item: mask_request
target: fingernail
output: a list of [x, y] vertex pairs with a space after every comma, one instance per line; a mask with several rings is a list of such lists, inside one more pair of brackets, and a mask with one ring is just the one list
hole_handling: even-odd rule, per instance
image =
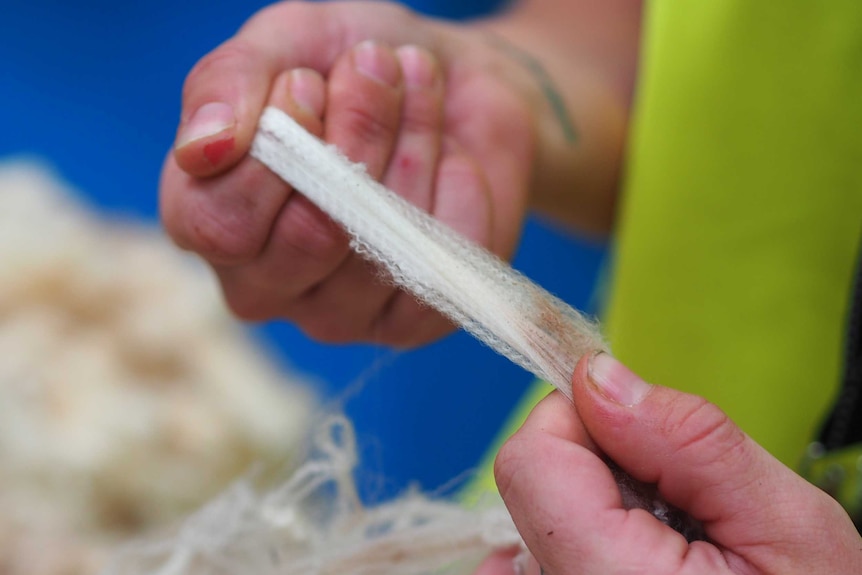
[[290, 72], [290, 81], [289, 86], [290, 96], [299, 107], [304, 111], [314, 116], [321, 116], [324, 104], [324, 94], [321, 88], [321, 83], [313, 76], [315, 72], [305, 69], [295, 69]]
[[182, 129], [177, 139], [176, 148], [181, 148], [194, 141], [213, 136], [232, 128], [236, 122], [232, 107], [226, 103], [218, 102], [213, 102], [202, 105]]
[[601, 352], [590, 357], [588, 373], [590, 379], [598, 389], [602, 395], [615, 402], [629, 407], [637, 405], [651, 391], [652, 386], [645, 382], [620, 362], [607, 353]]
[[429, 89], [434, 87], [437, 79], [437, 65], [432, 55], [422, 48], [411, 45], [401, 47], [397, 50], [397, 54], [405, 80], [406, 86], [422, 89]]
[[357, 71], [364, 75], [389, 86], [396, 87], [400, 81], [400, 66], [390, 50], [372, 41], [364, 41], [354, 48], [354, 64]]

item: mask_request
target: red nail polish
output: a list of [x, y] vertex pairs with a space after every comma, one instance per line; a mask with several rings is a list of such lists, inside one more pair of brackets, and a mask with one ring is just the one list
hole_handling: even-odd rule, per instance
[[234, 149], [235, 141], [234, 137], [230, 137], [225, 139], [215, 141], [204, 146], [203, 153], [206, 158], [211, 165], [217, 166], [226, 155]]

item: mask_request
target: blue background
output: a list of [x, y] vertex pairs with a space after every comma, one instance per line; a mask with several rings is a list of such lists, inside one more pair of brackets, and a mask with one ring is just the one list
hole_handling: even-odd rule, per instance
[[[174, 137], [182, 80], [195, 61], [229, 36], [264, 2], [151, 0], [146, 2], [45, 0], [5, 1], [0, 20], [0, 158], [21, 155], [43, 157], [64, 177], [101, 207], [113, 213], [155, 219], [157, 212], [157, 183], [161, 163]], [[394, 494], [413, 482], [433, 490], [476, 465], [504, 419], [532, 380], [529, 375], [461, 333], [417, 351], [397, 353], [377, 346], [323, 346], [310, 341], [290, 325], [275, 323], [254, 329], [282, 361], [319, 380], [325, 394], [345, 409], [356, 425], [364, 463], [358, 477], [364, 498], [374, 500]], [[598, 247], [584, 244], [531, 220], [514, 265], [551, 291], [580, 308], [587, 306], [603, 251]], [[480, 13], [501, 4], [497, 0], [413, 0], [414, 9], [458, 18]]]

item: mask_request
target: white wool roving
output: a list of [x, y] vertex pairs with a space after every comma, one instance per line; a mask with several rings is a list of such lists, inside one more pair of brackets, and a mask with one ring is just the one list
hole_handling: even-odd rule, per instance
[[262, 116], [251, 154], [296, 188], [349, 232], [355, 249], [383, 266], [396, 283], [448, 317], [499, 353], [555, 386], [571, 400], [570, 379], [579, 358], [587, 352], [608, 349], [595, 325], [574, 309], [535, 284], [489, 252], [464, 238], [369, 177], [362, 166], [350, 162], [333, 147], [326, 145], [309, 133], [282, 111], [269, 107]]
[[468, 510], [455, 503], [430, 499], [415, 491], [377, 507], [363, 508], [355, 491], [352, 473], [357, 458], [352, 427], [343, 416], [326, 417], [316, 430], [313, 455], [287, 482], [273, 490], [259, 495], [247, 482], [240, 482], [185, 521], [179, 528], [160, 539], [134, 544], [115, 556], [104, 575], [414, 575], [431, 574], [468, 575], [492, 550], [524, 545], [505, 508], [500, 503], [477, 510]]

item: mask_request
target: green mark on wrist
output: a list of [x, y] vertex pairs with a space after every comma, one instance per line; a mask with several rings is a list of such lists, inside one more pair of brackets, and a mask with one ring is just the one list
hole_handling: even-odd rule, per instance
[[571, 144], [575, 143], [578, 138], [576, 129], [560, 92], [555, 85], [553, 80], [539, 60], [527, 51], [512, 44], [503, 38], [489, 32], [488, 37], [491, 44], [524, 67], [533, 76], [557, 119], [567, 142]]

